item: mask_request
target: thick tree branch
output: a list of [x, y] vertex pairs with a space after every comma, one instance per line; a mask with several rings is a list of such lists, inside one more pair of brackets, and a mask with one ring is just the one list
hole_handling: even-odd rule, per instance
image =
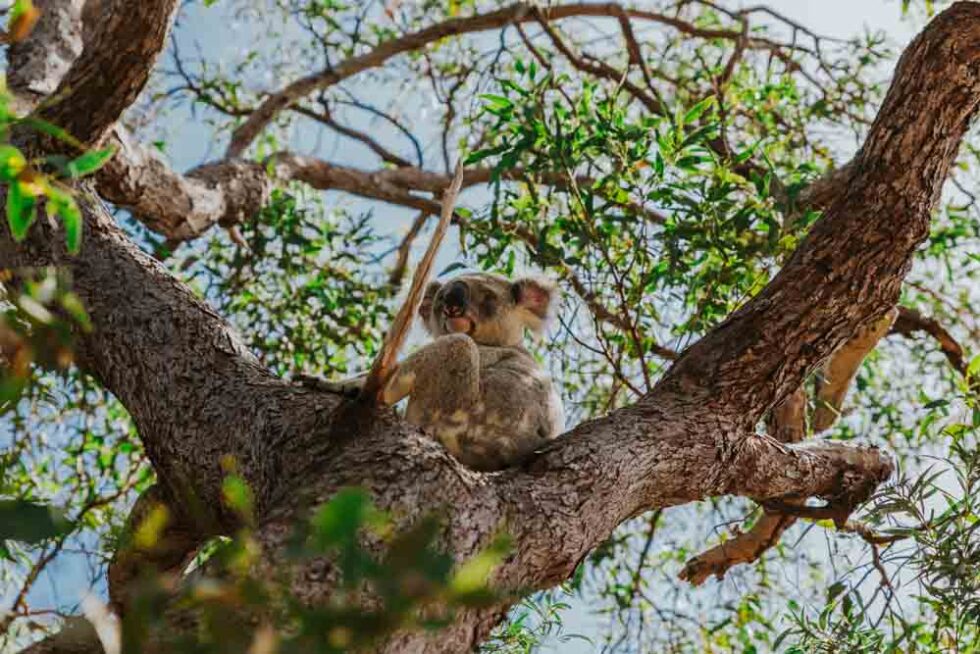
[[613, 413], [608, 418], [581, 426], [522, 470], [503, 480], [522, 551], [512, 570], [518, 586], [534, 583], [535, 588], [559, 581], [572, 572], [582, 556], [623, 521], [650, 509], [675, 505], [725, 494], [743, 495], [760, 501], [777, 498], [792, 500], [820, 497], [844, 515], [869, 496], [874, 487], [892, 473], [891, 459], [876, 449], [855, 447], [844, 443], [815, 442], [788, 446], [769, 438], [737, 431], [735, 425], [719, 421], [716, 416], [690, 417], [675, 423], [670, 417], [696, 408], [677, 405], [664, 406], [668, 398], [652, 395], [660, 400], [658, 409], [638, 407]]
[[[837, 349], [825, 339], [846, 322], [841, 336], [847, 341], [876, 314], [868, 310], [875, 302], [885, 307], [894, 302], [915, 246], [927, 234], [928, 218], [962, 136], [977, 107], [979, 59], [973, 44], [980, 29], [980, 6], [959, 3], [935, 20], [904, 54], [888, 97], [863, 148], [853, 162], [836, 174], [849, 178], [841, 198], [831, 200], [826, 214], [780, 274], [759, 297], [684, 355], [661, 386], [662, 390], [675, 384], [689, 393], [699, 387], [692, 370], [685, 374], [684, 365], [696, 360], [697, 375], [704, 380], [745, 365], [741, 374], [731, 374], [748, 401], [729, 395], [729, 399], [753, 421], [768, 404], [794, 389], [797, 394], [807, 367], [781, 385], [778, 380], [792, 365], [812, 367], [822, 358], [820, 348]], [[755, 560], [793, 520], [777, 515], [765, 515], [751, 531], [690, 561], [683, 575], [698, 584], [710, 574], [722, 574], [733, 564]], [[940, 113], [919, 131], [914, 118], [925, 108], [917, 102], [931, 102]], [[832, 183], [810, 188], [808, 202], [821, 205]], [[856, 239], [863, 256], [852, 250], [839, 257], [826, 246], [847, 248], [848, 238]], [[787, 353], [776, 341], [792, 333], [795, 352]], [[892, 194], [914, 180], [913, 194], [895, 198]], [[894, 315], [876, 321], [874, 331], [887, 331]], [[837, 304], [843, 314], [837, 316], [823, 315], [820, 309]], [[723, 402], [727, 391], [715, 387], [712, 397]], [[806, 496], [784, 497], [788, 507]], [[795, 286], [803, 303], [788, 297]], [[957, 102], [955, 111], [943, 106], [943, 102]], [[748, 369], [755, 368], [762, 375], [754, 376]], [[902, 251], [888, 250], [888, 242]], [[869, 348], [863, 348], [858, 363]]]
[[238, 161], [202, 165], [183, 176], [174, 172], [156, 150], [141, 145], [120, 125], [110, 132], [107, 142], [117, 148], [116, 155], [97, 173], [98, 191], [102, 197], [118, 206], [131, 210], [137, 218], [150, 229], [172, 241], [180, 242], [198, 237], [216, 224], [230, 227], [253, 217], [264, 205], [272, 188], [272, 180], [260, 164]]
[[755, 420], [773, 403], [790, 393], [816, 364], [851, 337], [859, 326], [878, 318], [894, 305], [914, 250], [928, 232], [929, 217], [963, 136], [977, 108], [979, 64], [976, 36], [980, 35], [980, 5], [959, 2], [935, 19], [909, 46], [899, 63], [895, 79], [864, 146], [847, 169], [847, 182], [791, 259], [764, 291], [681, 357], [667, 381], [679, 393], [683, 388], [705, 393], [713, 405]]
[[[777, 544], [782, 534], [796, 522], [797, 518], [789, 513], [769, 510], [765, 511], [747, 532], [737, 531], [731, 539], [722, 542], [688, 561], [678, 577], [698, 586], [712, 576], [722, 579], [729, 569], [737, 565], [755, 562], [770, 548]], [[863, 327], [832, 355], [823, 367], [825, 379], [818, 384], [818, 401], [823, 403], [814, 414], [812, 423], [815, 432], [827, 430], [839, 418], [841, 405], [858, 367], [864, 358], [885, 334], [895, 319], [895, 312], [890, 312], [881, 320]], [[807, 395], [802, 384], [771, 409], [767, 421], [769, 432], [776, 440], [786, 443], [798, 443], [807, 436]], [[853, 168], [851, 163], [841, 168], [831, 171], [805, 188], [797, 198], [782, 197], [788, 220], [808, 209], [822, 210], [833, 198], [839, 184], [846, 183], [846, 177]], [[789, 506], [803, 505], [800, 501], [786, 500]]]
[[134, 3], [123, 0], [102, 3], [101, 22], [79, 58], [75, 60], [51, 96], [37, 111], [38, 116], [64, 129], [84, 145], [95, 144], [132, 103], [145, 84], [158, 55], [164, 46], [177, 0], [144, 0]]
[[[0, 267], [56, 265], [71, 273], [74, 291], [79, 295], [92, 321], [93, 331], [78, 335], [76, 360], [127, 407], [136, 423], [147, 454], [163, 486], [180, 501], [174, 504], [195, 515], [183, 516], [211, 534], [235, 521], [221, 511], [221, 457], [231, 454], [241, 462], [243, 473], [257, 491], [271, 491], [278, 454], [263, 451], [272, 435], [295, 429], [286, 425], [297, 419], [308, 432], [318, 422], [317, 411], [332, 404], [330, 396], [309, 398], [293, 406], [288, 417], [281, 412], [286, 398], [303, 393], [270, 376], [217, 314], [126, 238], [99, 201], [83, 193], [79, 198], [85, 217], [83, 248], [77, 256], [68, 255], [63, 248], [64, 239], [54, 221], [41, 216], [25, 244], [14, 245], [5, 222], [0, 227]], [[253, 428], [266, 433], [265, 443], [240, 426], [252, 422]], [[259, 492], [259, 504], [269, 500]]]
[[[934, 338], [955, 371], [966, 376], [966, 366], [962, 347], [939, 322], [907, 307], [899, 307], [879, 321], [862, 329], [830, 358], [823, 368], [823, 378], [818, 380], [816, 400], [818, 404], [813, 416], [814, 432], [829, 429], [838, 418], [844, 397], [861, 362], [887, 332], [907, 336], [922, 332]], [[782, 533], [797, 521], [794, 513], [766, 510], [748, 532], [738, 532], [731, 538], [688, 561], [680, 576], [696, 585], [703, 583], [709, 576], [723, 577], [728, 570], [738, 564], [755, 562], [767, 550], [778, 542]], [[806, 396], [802, 386], [771, 411], [769, 423], [770, 433], [781, 442], [798, 442], [806, 436]], [[861, 536], [873, 544], [880, 544], [866, 533]]]
[[[765, 511], [747, 532], [737, 530], [730, 540], [726, 540], [689, 560], [678, 576], [694, 585], [699, 585], [712, 575], [720, 579], [735, 565], [757, 561], [769, 548], [777, 544], [783, 532], [795, 522], [795, 518], [784, 514]], [[802, 384], [789, 396], [773, 408], [767, 417], [767, 426], [770, 434], [777, 440], [784, 443], [798, 443], [806, 437], [806, 427], [807, 397]]]

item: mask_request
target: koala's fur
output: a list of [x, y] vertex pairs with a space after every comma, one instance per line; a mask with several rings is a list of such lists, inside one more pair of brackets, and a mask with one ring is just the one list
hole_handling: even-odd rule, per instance
[[[426, 430], [467, 466], [480, 470], [496, 470], [514, 464], [564, 430], [563, 407], [550, 379], [523, 346], [525, 327], [539, 333], [544, 327], [557, 290], [548, 280], [526, 278], [512, 282], [495, 274], [475, 273], [460, 275], [444, 283], [430, 282], [418, 313], [434, 340], [399, 363], [382, 392], [382, 401], [391, 405], [408, 396], [406, 419]], [[320, 384], [333, 391], [350, 392], [363, 385], [364, 376], [340, 382]]]

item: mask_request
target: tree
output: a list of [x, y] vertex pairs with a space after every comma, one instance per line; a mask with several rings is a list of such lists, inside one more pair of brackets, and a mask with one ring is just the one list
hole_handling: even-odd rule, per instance
[[[363, 487], [403, 533], [435, 511], [443, 519], [436, 543], [459, 562], [478, 556], [505, 530], [511, 546], [492, 574], [495, 600], [461, 606], [439, 631], [397, 629], [379, 645], [381, 651], [461, 651], [484, 641], [521, 595], [562, 583], [624, 523], [642, 514], [708, 498], [747, 497], [767, 508], [751, 530], [689, 562], [684, 575], [695, 582], [761, 556], [795, 517], [827, 518], [878, 546], [892, 537], [848, 517], [895, 471], [892, 455], [876, 447], [816, 438], [803, 443], [807, 379], [836, 351], [870, 330], [854, 366], [890, 326], [915, 255], [930, 236], [931, 220], [977, 106], [979, 4], [957, 2], [934, 18], [904, 52], [872, 123], [862, 113], [877, 103], [873, 66], [884, 58], [875, 39], [827, 48], [827, 40], [769, 9], [729, 10], [704, 1], [667, 4], [657, 11], [618, 4], [374, 4], [270, 2], [253, 10], [288, 15], [307, 42], [282, 34], [285, 51], [322, 60], [321, 69], [298, 76], [259, 93], [202, 65], [195, 71], [173, 46], [174, 93], [148, 99], [150, 108], [173, 96], [205, 106], [231, 129], [225, 156], [179, 175], [119, 121], [146, 86], [177, 9], [174, 0], [138, 2], [45, 0], [32, 36], [9, 47], [9, 89], [37, 120], [16, 125], [11, 138], [42, 173], [82, 149], [112, 146], [116, 153], [94, 177], [70, 182], [82, 219], [82, 247], [70, 252], [49, 201], [21, 241], [9, 224], [0, 228], [0, 266], [11, 271], [10, 298], [30, 297], [34, 271], [52, 267], [68, 277], [88, 324], [71, 327], [77, 393], [101, 396], [88, 415], [131, 421], [157, 482], [143, 495], [168, 507], [159, 562], [171, 569], [209, 540], [248, 527], [259, 552], [249, 570], [267, 579], [288, 570], [290, 588], [308, 606], [327, 605], [341, 582], [335, 557], [286, 560], [294, 527], [345, 487]], [[282, 377], [292, 369], [348, 366], [347, 344], [370, 356], [416, 240], [434, 212], [455, 157], [466, 156], [465, 186], [489, 185], [491, 198], [456, 218], [472, 263], [509, 270], [519, 255], [557, 275], [575, 297], [556, 346], [573, 352], [562, 379], [586, 420], [518, 468], [487, 475], [468, 470], [395, 415], [304, 388]], [[423, 147], [412, 157], [341, 121], [338, 106], [369, 111], [349, 86], [370, 73], [425, 81], [440, 102], [442, 172], [423, 166]], [[333, 190], [418, 211], [386, 286], [360, 268], [378, 244], [364, 221], [320, 217], [306, 189]], [[322, 126], [364, 145], [384, 163], [375, 171], [281, 149], [278, 139], [293, 118]], [[972, 369], [951, 334], [908, 301], [892, 331], [934, 334], [971, 389]], [[973, 233], [964, 210], [950, 210], [930, 240], [931, 264], [949, 262]], [[864, 142], [850, 161], [836, 161], [814, 131], [821, 126], [856, 128]], [[818, 392], [814, 423], [827, 428], [839, 410], [839, 387]], [[168, 608], [167, 623], [178, 633], [200, 615]], [[294, 278], [299, 308], [267, 291]], [[254, 329], [247, 344], [209, 303]], [[210, 287], [198, 295], [181, 280], [200, 272]], [[52, 638], [27, 651], [67, 651], [64, 639]], [[72, 135], [72, 145], [36, 129], [51, 124]], [[583, 18], [597, 21], [574, 38], [565, 26]], [[148, 484], [135, 471], [118, 495]], [[230, 236], [200, 244], [217, 224]], [[114, 219], [99, 198], [130, 214]], [[248, 491], [229, 491], [229, 477]], [[772, 436], [759, 429], [769, 415]], [[382, 116], [402, 130], [398, 115]], [[92, 639], [79, 651], [99, 651]]]

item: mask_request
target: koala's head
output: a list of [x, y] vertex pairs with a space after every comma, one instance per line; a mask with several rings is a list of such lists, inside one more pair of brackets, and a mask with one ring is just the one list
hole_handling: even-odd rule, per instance
[[453, 333], [466, 333], [480, 345], [511, 346], [521, 343], [525, 327], [540, 334], [546, 325], [556, 292], [555, 283], [543, 278], [522, 278], [513, 282], [501, 276], [484, 273], [471, 273], [461, 275], [441, 283], [433, 280], [427, 287], [419, 310], [420, 316], [428, 332], [435, 337]]

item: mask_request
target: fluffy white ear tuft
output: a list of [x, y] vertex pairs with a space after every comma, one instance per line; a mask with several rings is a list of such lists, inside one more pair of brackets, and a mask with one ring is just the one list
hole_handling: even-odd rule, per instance
[[526, 277], [513, 282], [511, 290], [516, 304], [523, 311], [526, 326], [537, 334], [543, 332], [551, 316], [556, 302], [557, 286], [552, 280], [541, 277]]

